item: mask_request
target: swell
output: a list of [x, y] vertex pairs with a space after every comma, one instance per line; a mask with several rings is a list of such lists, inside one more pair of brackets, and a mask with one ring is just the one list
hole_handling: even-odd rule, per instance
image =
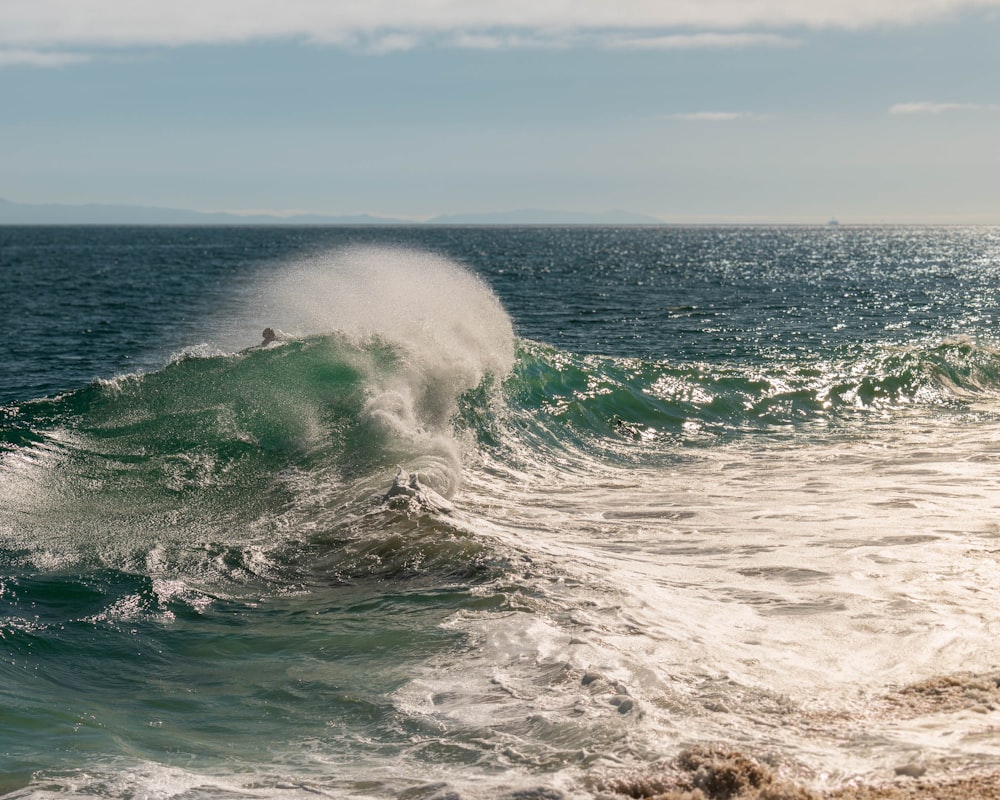
[[296, 529], [296, 540], [344, 536], [344, 529], [385, 527], [385, 513], [400, 519], [417, 506], [446, 518], [463, 473], [483, 449], [524, 464], [584, 448], [593, 468], [624, 453], [659, 458], [680, 446], [708, 446], [755, 434], [860, 424], [917, 406], [961, 408], [994, 395], [1000, 386], [1000, 352], [968, 341], [949, 341], [906, 349], [885, 347], [836, 353], [807, 363], [779, 359], [760, 363], [674, 364], [649, 360], [576, 355], [522, 339], [511, 373], [498, 376], [484, 367], [456, 378], [443, 364], [397, 341], [336, 333], [295, 338], [229, 355], [183, 355], [156, 372], [102, 381], [62, 395], [7, 407], [0, 437], [5, 477], [3, 526], [8, 540], [48, 540], [72, 533], [74, 549], [87, 542], [102, 551], [111, 543], [219, 537], [222, 530], [269, 537], [277, 525]]
[[739, 361], [673, 363], [644, 359], [572, 355], [535, 342], [522, 342], [514, 373], [506, 386], [510, 399], [536, 414], [540, 425], [559, 428], [562, 435], [593, 443], [608, 439], [667, 443], [673, 445], [711, 445], [758, 433], [795, 432], [806, 426], [861, 425], [917, 407], [964, 409], [976, 401], [987, 401], [1000, 390], [1000, 350], [961, 338], [902, 347], [884, 344], [851, 345], [805, 359], [778, 354], [773, 357]]
[[[205, 346], [182, 353], [159, 370], [99, 381], [76, 391], [6, 407], [0, 431], [0, 560], [70, 570], [104, 568], [177, 575], [196, 581], [293, 583], [314, 573], [309, 560], [324, 563], [324, 580], [411, 575], [416, 563], [427, 564], [430, 577], [463, 573], [462, 561], [476, 563], [476, 550], [446, 517], [460, 481], [467, 435], [452, 425], [462, 395], [500, 384], [512, 358], [514, 333], [509, 319], [488, 287], [453, 263], [432, 256], [365, 251], [320, 258], [295, 266], [263, 291], [262, 305], [281, 332], [274, 342], [229, 353]], [[399, 535], [420, 515], [428, 518], [414, 535]]]
[[574, 354], [514, 336], [512, 322], [486, 285], [453, 263], [433, 256], [391, 251], [359, 251], [306, 261], [270, 279], [256, 311], [282, 331], [275, 342], [234, 352], [205, 348], [184, 352], [157, 371], [98, 381], [79, 390], [6, 407], [0, 420], [0, 557], [11, 562], [168, 573], [205, 580], [296, 582], [322, 572], [326, 581], [379, 579], [462, 580], [488, 569], [493, 557], [472, 520], [453, 512], [464, 472], [498, 464], [529, 473], [544, 463], [572, 464], [596, 476], [607, 462], [671, 459], [684, 446], [708, 447], [758, 435], [809, 436], [846, 427], [854, 436], [861, 426], [921, 407], [962, 410], [995, 397], [1000, 385], [1000, 351], [969, 340], [843, 344], [804, 356], [789, 350], [709, 363]]

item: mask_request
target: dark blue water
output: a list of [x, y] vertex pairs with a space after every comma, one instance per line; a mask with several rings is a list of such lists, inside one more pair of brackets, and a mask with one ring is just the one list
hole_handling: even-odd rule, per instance
[[903, 342], [952, 336], [994, 337], [1000, 234], [992, 229], [612, 228], [370, 228], [0, 228], [0, 263], [4, 284], [2, 360], [7, 367], [0, 401], [22, 400], [74, 388], [94, 378], [160, 365], [166, 354], [201, 340], [208, 319], [216, 321], [237, 303], [239, 285], [282, 263], [329, 249], [361, 244], [413, 247], [448, 256], [484, 277], [512, 314], [519, 335], [569, 351], [678, 361], [781, 357], [883, 341]]

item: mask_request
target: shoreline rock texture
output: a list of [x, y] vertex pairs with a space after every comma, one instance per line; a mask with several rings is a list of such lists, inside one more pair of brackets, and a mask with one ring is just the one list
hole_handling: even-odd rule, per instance
[[638, 800], [1000, 800], [1000, 770], [965, 776], [953, 776], [941, 779], [903, 778], [890, 783], [871, 785], [852, 785], [824, 791], [813, 790], [781, 777], [768, 765], [739, 752], [712, 748], [694, 748], [680, 754], [670, 770], [657, 775], [637, 776], [612, 783], [605, 787], [609, 792]]
[[[612, 780], [600, 787], [603, 791], [637, 800], [1000, 800], [1000, 768], [994, 762], [971, 768], [967, 764], [955, 771], [932, 774], [920, 762], [897, 767], [895, 779], [879, 782], [865, 782], [860, 779], [835, 788], [816, 789], [780, 774], [780, 767], [725, 745], [696, 747], [682, 752], [670, 763], [650, 771]], [[866, 721], [913, 720], [932, 715], [973, 712], [988, 715], [1000, 709], [1000, 673], [959, 673], [932, 678], [891, 690], [867, 703], [865, 717]], [[857, 715], [839, 709], [811, 714], [819, 725], [839, 726], [847, 722], [858, 722]], [[989, 725], [986, 730], [1000, 738], [1000, 726]]]

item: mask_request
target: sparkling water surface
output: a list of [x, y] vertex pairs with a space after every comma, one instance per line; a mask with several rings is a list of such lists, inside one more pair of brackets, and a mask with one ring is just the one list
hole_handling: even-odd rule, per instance
[[[634, 775], [668, 774], [678, 753], [702, 744], [739, 750], [812, 789], [997, 769], [997, 552], [1000, 231], [988, 228], [837, 228], [0, 228], [4, 328], [0, 398], [0, 788], [14, 797], [610, 797]], [[277, 343], [259, 347], [265, 325], [280, 331]]]

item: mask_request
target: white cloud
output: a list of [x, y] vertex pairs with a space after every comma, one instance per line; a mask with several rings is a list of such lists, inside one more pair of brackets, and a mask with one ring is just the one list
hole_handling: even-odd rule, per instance
[[495, 50], [530, 48], [563, 48], [575, 43], [574, 38], [566, 34], [532, 35], [513, 33], [494, 32], [490, 33], [475, 33], [459, 32], [446, 41], [446, 45], [466, 49]]
[[77, 53], [54, 51], [45, 51], [22, 49], [0, 50], [0, 67], [22, 66], [35, 67], [59, 67], [91, 60], [89, 55]]
[[486, 32], [460, 32], [441, 40], [445, 45], [469, 49], [495, 50], [525, 48], [564, 48], [574, 46], [592, 46], [617, 50], [679, 50], [757, 47], [793, 47], [801, 44], [800, 40], [779, 34], [757, 33], [713, 32], [655, 35], [640, 33], [624, 33], [617, 31], [586, 32], [574, 31], [542, 31], [525, 33], [504, 31]]
[[759, 46], [774, 47], [793, 47], [802, 44], [799, 40], [776, 34], [703, 32], [694, 34], [677, 34], [654, 36], [629, 35], [613, 35], [603, 42], [605, 46], [620, 49], [650, 50], [655, 49], [690, 49], [755, 47]]
[[886, 24], [911, 24], [975, 8], [1000, 7], [1000, 0], [613, 0], [311, 0], [29, 0], [0, 1], [0, 47], [25, 51], [44, 51], [56, 48], [131, 47], [244, 42], [258, 40], [293, 39], [346, 46], [380, 43], [373, 52], [388, 52], [427, 42], [496, 48], [570, 42], [622, 47], [719, 47], [793, 44], [793, 39], [758, 32], [762, 29], [833, 28], [853, 29]]
[[412, 34], [402, 33], [389, 33], [387, 34], [375, 37], [369, 41], [365, 49], [372, 54], [382, 55], [395, 52], [407, 51], [416, 48], [420, 43], [420, 38]]
[[936, 115], [950, 112], [963, 111], [980, 111], [999, 110], [1000, 106], [992, 104], [946, 103], [922, 102], [897, 103], [889, 108], [889, 113], [895, 115], [908, 115], [925, 114]]

